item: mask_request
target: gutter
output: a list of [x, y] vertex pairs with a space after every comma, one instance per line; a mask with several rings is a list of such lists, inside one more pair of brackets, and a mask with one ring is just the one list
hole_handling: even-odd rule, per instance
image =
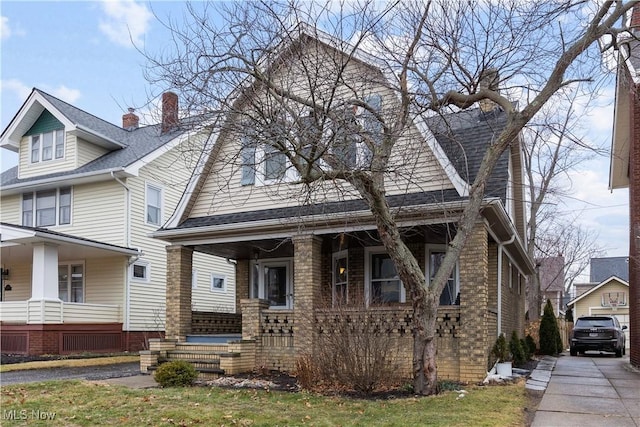
[[498, 241], [498, 249], [497, 272], [497, 336], [499, 337], [502, 333], [502, 329], [501, 325], [502, 321], [502, 260], [503, 250], [504, 246], [511, 244], [515, 241], [516, 235], [517, 234], [513, 234], [510, 239], [503, 242]]

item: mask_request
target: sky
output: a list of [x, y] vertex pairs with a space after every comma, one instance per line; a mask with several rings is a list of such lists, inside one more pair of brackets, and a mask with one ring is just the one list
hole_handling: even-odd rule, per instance
[[[0, 29], [1, 43], [0, 72], [1, 126], [4, 130], [34, 87], [41, 89], [109, 122], [120, 125], [128, 107], [133, 107], [141, 111], [146, 110], [151, 89], [144, 77], [145, 59], [137, 48], [142, 48], [157, 52], [168, 45], [169, 34], [156, 18], [181, 17], [186, 5], [182, 2], [164, 1], [142, 2], [130, 0], [88, 1], [13, 1], [1, 0], [0, 5]], [[561, 210], [581, 212], [578, 222], [599, 234], [598, 242], [606, 251], [606, 256], [628, 256], [628, 190], [608, 191], [609, 157], [603, 156], [582, 165], [571, 174], [571, 198]], [[583, 126], [593, 142], [610, 146], [613, 114], [613, 86], [590, 114], [584, 117]], [[2, 172], [18, 163], [16, 155], [4, 149], [0, 149]]]

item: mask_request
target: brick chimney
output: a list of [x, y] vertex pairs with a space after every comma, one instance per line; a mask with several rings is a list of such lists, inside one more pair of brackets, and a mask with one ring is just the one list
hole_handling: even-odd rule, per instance
[[175, 93], [171, 92], [165, 92], [162, 96], [162, 114], [161, 133], [165, 133], [177, 127], [178, 125], [178, 97]]
[[634, 6], [631, 11], [630, 28], [635, 29], [640, 32], [640, 2], [639, 2], [634, 5]]
[[[494, 91], [499, 91], [499, 74], [497, 68], [486, 68], [482, 73], [480, 77], [479, 85], [481, 89], [488, 89]], [[497, 104], [492, 101], [488, 99], [484, 99], [479, 102], [481, 111], [485, 112], [490, 112], [496, 108]]]
[[122, 126], [125, 130], [130, 131], [137, 129], [139, 126], [139, 117], [134, 113], [135, 109], [133, 108], [128, 108], [128, 112], [122, 116]]

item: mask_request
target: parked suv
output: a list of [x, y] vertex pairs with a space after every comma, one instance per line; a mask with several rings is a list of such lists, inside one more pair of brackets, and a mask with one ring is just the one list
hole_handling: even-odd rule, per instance
[[582, 354], [586, 351], [590, 350], [615, 352], [616, 357], [621, 357], [626, 353], [625, 348], [625, 336], [624, 331], [628, 326], [620, 327], [618, 319], [614, 316], [601, 316], [585, 316], [578, 318], [575, 322], [570, 341], [570, 355], [575, 357], [578, 353]]

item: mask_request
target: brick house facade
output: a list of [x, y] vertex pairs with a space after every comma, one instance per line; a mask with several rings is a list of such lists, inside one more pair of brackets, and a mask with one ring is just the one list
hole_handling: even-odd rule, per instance
[[[207, 157], [171, 221], [153, 235], [171, 244], [167, 252], [167, 337], [177, 348], [190, 339], [189, 288], [190, 257], [199, 252], [226, 258], [236, 265], [236, 298], [242, 317], [241, 340], [229, 342], [217, 366], [226, 373], [262, 368], [292, 371], [298, 358], [313, 353], [319, 344], [319, 334], [329, 331], [336, 308], [347, 310], [355, 321], [369, 315], [394, 340], [399, 370], [408, 378], [412, 371], [412, 311], [410, 299], [379, 237], [376, 222], [366, 201], [350, 191], [319, 191], [303, 201], [292, 196], [302, 187], [296, 183], [266, 181], [253, 147], [251, 162], [245, 163], [245, 140], [227, 129], [210, 139], [211, 154]], [[513, 330], [523, 337], [525, 313], [525, 286], [534, 266], [525, 249], [521, 151], [518, 139], [501, 157], [486, 187], [486, 195], [477, 221], [440, 298], [437, 320], [437, 360], [439, 377], [465, 381], [481, 381], [487, 373], [490, 350], [499, 334], [510, 335]], [[403, 239], [430, 281], [457, 230], [457, 221], [468, 201], [468, 187], [477, 173], [484, 152], [506, 123], [506, 114], [494, 105], [423, 119], [418, 117], [398, 146], [406, 151], [385, 194]], [[377, 97], [380, 112], [392, 108], [397, 99], [383, 84], [365, 88], [363, 97]], [[167, 350], [166, 342], [157, 341], [143, 357], [143, 371]], [[349, 76], [373, 75], [377, 70], [360, 59], [347, 64]], [[303, 36], [315, 55], [332, 49], [308, 35]], [[405, 164], [412, 164], [411, 182], [401, 183]], [[296, 140], [305, 138], [297, 133]]]
[[628, 22], [634, 37], [617, 41], [620, 46], [617, 74], [610, 184], [611, 189], [629, 187], [630, 226], [629, 253], [629, 312], [630, 360], [633, 365], [640, 366], [640, 222], [640, 42], [637, 37], [640, 33], [640, 4], [634, 7]]

